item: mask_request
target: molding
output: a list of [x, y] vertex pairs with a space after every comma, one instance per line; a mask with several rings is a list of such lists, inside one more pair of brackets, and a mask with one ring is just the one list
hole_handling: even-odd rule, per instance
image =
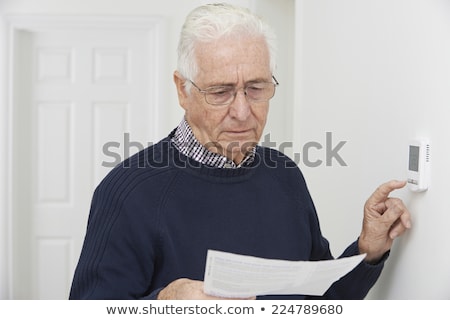
[[11, 117], [8, 106], [8, 76], [9, 72], [8, 55], [8, 38], [7, 25], [4, 18], [0, 16], [0, 48], [5, 48], [0, 51], [0, 257], [6, 257], [0, 264], [0, 299], [11, 299], [11, 278], [10, 276], [12, 268], [11, 255], [11, 176], [10, 166], [11, 162], [11, 152], [12, 148], [11, 139]]
[[5, 18], [12, 29], [36, 31], [49, 30], [54, 30], [54, 27], [70, 29], [73, 28], [82, 28], [86, 29], [99, 28], [105, 28], [109, 29], [113, 28], [118, 29], [128, 28], [141, 29], [148, 29], [159, 28], [157, 27], [165, 21], [161, 16], [114, 16], [92, 15], [85, 16], [81, 15], [6, 15]]

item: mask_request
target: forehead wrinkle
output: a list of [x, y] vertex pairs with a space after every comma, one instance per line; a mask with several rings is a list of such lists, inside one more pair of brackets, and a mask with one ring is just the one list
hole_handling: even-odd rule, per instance
[[253, 82], [264, 81], [270, 81], [271, 72], [267, 46], [263, 39], [255, 38], [244, 38], [242, 42], [235, 39], [226, 37], [212, 42], [201, 42], [196, 45], [196, 55], [198, 72], [194, 80], [198, 81], [198, 85], [203, 87], [224, 86], [237, 86], [240, 82], [244, 84]]
[[[228, 87], [236, 87], [239, 83], [243, 83], [244, 86], [252, 83], [265, 82], [271, 82], [271, 74], [269, 70], [267, 70], [267, 74], [262, 74], [266, 72], [259, 72], [255, 73], [254, 68], [255, 70], [254, 64], [248, 66], [251, 71], [247, 72], [244, 70], [247, 65], [236, 65], [236, 71], [223, 73], [220, 75], [220, 79], [215, 80], [214, 77], [207, 79], [205, 85], [208, 87], [221, 87], [219, 86]], [[257, 66], [256, 70], [261, 70], [261, 68]], [[206, 72], [203, 74], [212, 74]]]

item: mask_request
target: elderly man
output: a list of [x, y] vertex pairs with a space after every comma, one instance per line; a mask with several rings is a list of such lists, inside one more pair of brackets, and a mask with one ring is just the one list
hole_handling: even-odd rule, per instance
[[[71, 299], [218, 299], [203, 293], [203, 279], [207, 249], [212, 249], [273, 259], [300, 260], [318, 260], [333, 259], [327, 241], [321, 234], [317, 215], [301, 172], [293, 162], [278, 151], [257, 146], [267, 119], [269, 101], [274, 95], [278, 82], [274, 76], [275, 56], [274, 35], [270, 28], [248, 10], [224, 4], [200, 6], [187, 17], [180, 36], [178, 70], [173, 74], [180, 104], [186, 114], [177, 128], [159, 143], [136, 154], [111, 171], [95, 191], [84, 245], [71, 290]], [[391, 181], [379, 187], [365, 204], [362, 233], [345, 251], [342, 257], [366, 253], [366, 259], [351, 272], [331, 286], [322, 298], [339, 299], [363, 299], [379, 276], [394, 239], [411, 226], [410, 215], [400, 199], [389, 198], [390, 192], [404, 186], [405, 182]], [[268, 299], [302, 299], [307, 297], [299, 295], [257, 297]]]

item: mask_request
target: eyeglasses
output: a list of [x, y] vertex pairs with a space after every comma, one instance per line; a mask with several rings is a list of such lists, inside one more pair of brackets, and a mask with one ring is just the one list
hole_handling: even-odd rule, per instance
[[[192, 80], [188, 80], [193, 84], [193, 86], [199, 90], [199, 92], [204, 94], [205, 100], [209, 104], [215, 106], [223, 106], [231, 104], [234, 100], [236, 96], [239, 89], [233, 86], [215, 86], [204, 89], [199, 88]], [[244, 87], [243, 90], [246, 97], [249, 102], [262, 102], [269, 101], [273, 97], [275, 93], [275, 89], [279, 84], [276, 78], [272, 75], [273, 82], [253, 82]]]

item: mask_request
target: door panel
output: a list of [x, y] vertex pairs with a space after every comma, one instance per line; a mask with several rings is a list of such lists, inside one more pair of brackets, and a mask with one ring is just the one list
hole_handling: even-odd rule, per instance
[[[157, 92], [159, 63], [156, 52], [161, 49], [156, 26], [159, 22], [154, 20], [144, 28], [128, 28], [109, 22], [108, 27], [84, 28], [82, 23], [76, 26], [54, 25], [50, 28], [32, 28], [15, 32], [14, 39], [15, 61], [13, 70], [15, 134], [14, 173], [16, 184], [14, 190], [13, 248], [13, 298], [32, 299], [66, 299], [83, 241], [92, 193], [95, 187], [111, 168], [111, 153], [114, 152], [114, 160], [123, 160], [124, 154], [129, 154], [123, 143], [125, 136], [146, 145], [146, 141], [155, 141], [162, 135], [157, 131], [156, 104], [151, 92]], [[115, 146], [107, 150], [105, 146]]]

